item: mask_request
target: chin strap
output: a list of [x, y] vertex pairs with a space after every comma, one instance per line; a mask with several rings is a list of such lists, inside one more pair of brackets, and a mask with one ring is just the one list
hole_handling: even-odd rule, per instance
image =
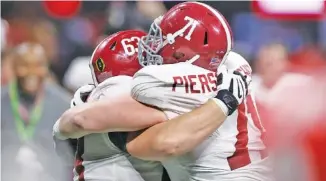
[[196, 54], [198, 55], [196, 55], [190, 59], [184, 62], [186, 62], [192, 64], [201, 57], [199, 56], [201, 55]]

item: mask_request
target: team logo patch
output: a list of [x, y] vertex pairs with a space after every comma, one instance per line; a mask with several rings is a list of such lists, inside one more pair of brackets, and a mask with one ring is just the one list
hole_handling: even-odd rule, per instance
[[96, 60], [96, 67], [98, 71], [103, 72], [105, 68], [105, 65], [103, 59], [100, 58]]
[[222, 60], [219, 58], [216, 57], [212, 58], [209, 65], [212, 70], [216, 70], [220, 64]]

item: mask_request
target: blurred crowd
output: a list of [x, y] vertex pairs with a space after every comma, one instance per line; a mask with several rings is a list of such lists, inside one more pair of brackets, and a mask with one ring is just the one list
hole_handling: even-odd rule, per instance
[[[50, 71], [49, 78], [72, 91], [85, 83], [92, 82], [87, 70], [88, 60], [97, 44], [105, 36], [117, 31], [127, 29], [140, 29], [147, 30], [154, 18], [162, 14], [178, 2], [125, 2], [121, 1], [117, 2], [81, 2], [75, 11], [76, 15], [67, 17], [59, 17], [53, 16], [42, 2], [2, 2], [2, 9], [2, 84], [6, 84], [12, 77], [12, 73], [9, 68], [11, 63], [10, 57], [12, 48], [23, 42], [35, 42], [43, 46], [49, 63]], [[264, 66], [270, 62], [266, 60], [266, 55], [282, 53], [284, 57], [277, 57], [277, 59], [284, 59], [286, 63], [293, 62], [295, 58], [291, 58], [293, 53], [310, 54], [314, 54], [315, 58], [311, 61], [300, 59], [302, 60], [295, 60], [301, 64], [307, 63], [316, 65], [325, 58], [325, 44], [326, 20], [322, 21], [280, 21], [258, 18], [251, 10], [251, 6], [250, 2], [209, 2], [209, 4], [218, 9], [228, 20], [231, 24], [235, 39], [235, 50], [244, 56], [257, 69], [265, 70]], [[277, 44], [285, 48], [271, 48], [270, 44]], [[76, 79], [76, 77], [83, 77], [83, 79]], [[86, 71], [75, 71], [82, 69]], [[262, 71], [256, 70], [257, 73]]]
[[[116, 1], [107, 2], [103, 1], [82, 1], [76, 8], [73, 16], [59, 17], [52, 15], [43, 2], [7, 1], [1, 3], [1, 103], [1, 117], [2, 151], [9, 149], [3, 153], [8, 155], [5, 160], [9, 162], [14, 158], [17, 162], [31, 163], [30, 159], [24, 162], [24, 158], [36, 159], [37, 156], [41, 158], [39, 162], [50, 163], [46, 165], [50, 168], [43, 168], [35, 163], [34, 167], [38, 168], [40, 173], [45, 169], [52, 170], [52, 176], [45, 175], [41, 178], [54, 178], [60, 170], [52, 163], [63, 164], [56, 157], [54, 153], [50, 160], [41, 155], [52, 153], [52, 126], [56, 120], [70, 105], [71, 93], [80, 86], [92, 82], [91, 74], [88, 69], [88, 64], [94, 48], [105, 36], [118, 31], [128, 29], [141, 29], [146, 31], [153, 20], [178, 2], [170, 1], [165, 2], [157, 1], [153, 2], [147, 1], [132, 2]], [[283, 75], [289, 73], [298, 73], [303, 74], [316, 73], [326, 65], [326, 18], [319, 21], [284, 21], [259, 18], [252, 12], [250, 2], [243, 1], [237, 2], [232, 1], [228, 2], [219, 1], [217, 2], [206, 2], [221, 12], [230, 23], [234, 36], [235, 45], [234, 50], [244, 56], [250, 63], [254, 70], [253, 84], [257, 94], [257, 101], [264, 105], [264, 98]], [[72, 155], [75, 141], [71, 140], [68, 144], [72, 150], [67, 151], [69, 159], [64, 158], [65, 162], [72, 162]], [[28, 171], [24, 177], [12, 179], [12, 172], [5, 172], [8, 180], [35, 180], [35, 178], [27, 178]], [[21, 125], [31, 124], [31, 129], [20, 133]], [[27, 147], [21, 147], [21, 141], [29, 143]], [[39, 148], [36, 154], [30, 150], [35, 147]], [[15, 109], [17, 113], [10, 111]], [[39, 120], [43, 124], [37, 124]], [[68, 163], [66, 167], [72, 167]]]

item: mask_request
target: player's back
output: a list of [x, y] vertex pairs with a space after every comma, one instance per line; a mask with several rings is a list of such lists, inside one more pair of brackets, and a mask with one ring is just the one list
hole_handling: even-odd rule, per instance
[[[74, 180], [77, 181], [82, 177], [86, 180], [99, 181], [103, 180], [108, 181], [124, 180], [147, 181], [159, 181], [162, 176], [162, 165], [158, 162], [151, 162], [139, 160], [128, 155], [119, 150], [110, 140], [113, 137], [107, 133], [102, 133], [100, 134], [91, 134], [83, 137], [78, 140], [78, 147], [76, 155], [76, 163], [74, 172], [75, 174]], [[98, 85], [96, 89], [91, 94], [89, 100], [96, 100], [104, 98], [110, 101], [110, 98], [121, 95], [130, 93], [132, 77], [126, 76], [119, 76], [110, 78]]]
[[[261, 134], [258, 128], [254, 127], [253, 117], [256, 116], [249, 112], [249, 104], [254, 108], [254, 103], [249, 95], [244, 104], [240, 105], [237, 111], [226, 119], [224, 123], [211, 135], [191, 152], [177, 158], [173, 158], [163, 162], [164, 165], [168, 171], [172, 180], [194, 180], [203, 181], [223, 179], [234, 179], [228, 176], [231, 170], [240, 169], [236, 172], [241, 172], [241, 169], [255, 160], [261, 161], [260, 155], [260, 151], [265, 148], [260, 138]], [[158, 107], [165, 112], [169, 119], [181, 114], [188, 112], [197, 107], [203, 104], [210, 98], [215, 96], [217, 92], [216, 77], [216, 73], [187, 63], [180, 63], [166, 65], [145, 67], [134, 75], [132, 93], [133, 97], [141, 102]]]

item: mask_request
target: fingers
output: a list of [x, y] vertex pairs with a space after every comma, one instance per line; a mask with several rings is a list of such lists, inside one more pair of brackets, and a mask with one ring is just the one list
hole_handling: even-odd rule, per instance
[[223, 82], [223, 74], [221, 73], [217, 75], [217, 83], [216, 81], [217, 86], [220, 86]]
[[251, 82], [251, 77], [243, 74], [242, 73], [238, 71], [234, 71], [233, 74], [240, 76], [245, 83], [245, 86], [248, 91], [248, 87]]
[[247, 83], [247, 77], [248, 76], [244, 75], [238, 71], [234, 71], [233, 74], [240, 76], [243, 81]]
[[242, 81], [241, 81], [238, 79], [237, 79], [238, 93], [239, 100], [240, 99], [243, 97], [244, 87], [242, 83]]
[[85, 93], [89, 93], [92, 92], [92, 91], [95, 87], [96, 86], [92, 84], [89, 84], [85, 85], [79, 88], [81, 89], [79, 90], [81, 94]]
[[86, 84], [88, 85], [85, 85], [79, 88], [75, 93], [72, 101], [71, 102], [71, 107], [75, 107], [74, 106], [82, 104], [86, 102], [88, 97], [93, 90], [94, 90], [95, 86], [96, 85], [90, 84]]
[[75, 101], [74, 100], [73, 98], [70, 103], [70, 108], [77, 106], [76, 105]]
[[243, 102], [245, 98], [248, 93], [248, 85], [246, 80], [246, 76], [241, 74], [241, 73], [236, 71], [232, 72], [233, 71], [229, 72], [226, 67], [227, 66], [220, 66], [218, 70], [217, 82], [218, 86], [218, 92], [215, 98], [219, 99], [220, 100], [227, 106], [229, 111], [228, 115], [231, 115], [238, 106], [239, 105]]
[[234, 93], [234, 88], [235, 84], [234, 86], [234, 80], [232, 79], [231, 79], [230, 84], [229, 88], [230, 86], [229, 90], [233, 95]]
[[217, 80], [218, 89], [221, 90], [226, 89], [230, 92], [237, 98], [239, 102], [242, 102], [248, 93], [248, 77], [245, 75], [244, 75], [238, 71], [229, 72], [226, 66], [224, 65], [222, 65], [218, 68], [217, 73], [218, 73]]
[[241, 76], [242, 82], [243, 83], [241, 83], [244, 89], [245, 95], [249, 94], [248, 93], [248, 85], [250, 84], [251, 80], [249, 76], [245, 75], [244, 75], [238, 71], [234, 71], [233, 74], [238, 75], [240, 78]]
[[228, 74], [228, 70], [226, 66], [225, 65], [221, 65], [218, 69], [217, 72], [218, 76], [217, 77], [217, 85], [219, 89], [227, 89], [231, 86], [230, 82], [231, 80], [229, 75]]

